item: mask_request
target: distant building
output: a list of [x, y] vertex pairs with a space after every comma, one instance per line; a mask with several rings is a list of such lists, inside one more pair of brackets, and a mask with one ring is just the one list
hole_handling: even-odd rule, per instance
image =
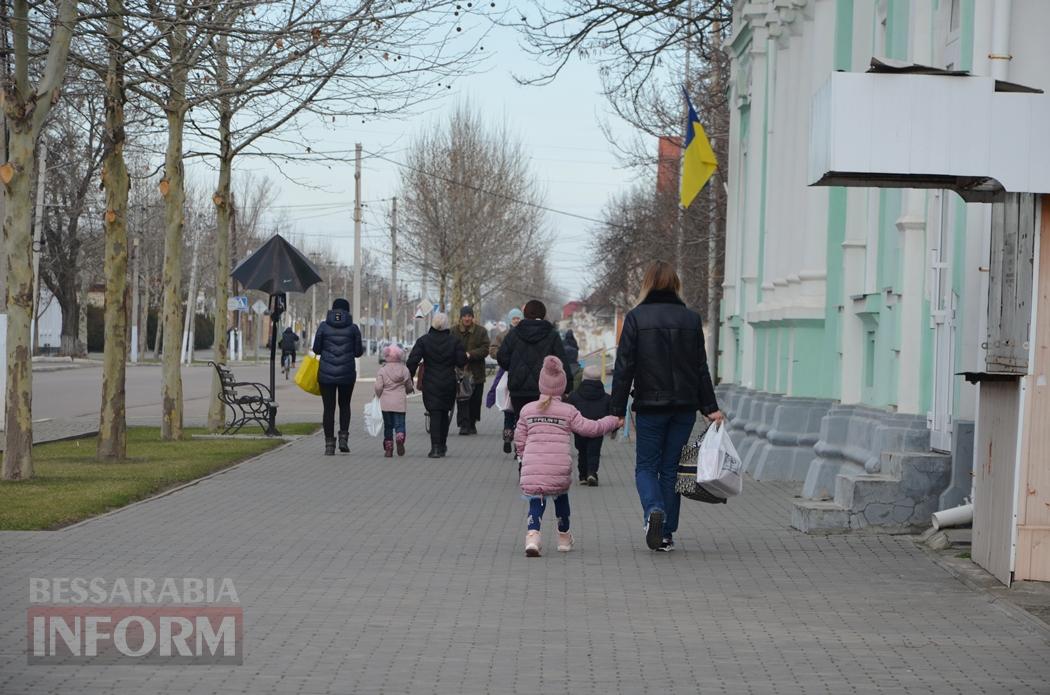
[[661, 195], [672, 195], [676, 193], [679, 187], [679, 173], [681, 154], [681, 138], [671, 136], [661, 136], [658, 141], [657, 180], [657, 193]]
[[566, 303], [562, 308], [562, 314], [561, 319], [564, 320], [571, 318], [573, 314], [583, 308], [586, 304], [581, 301], [576, 300]]

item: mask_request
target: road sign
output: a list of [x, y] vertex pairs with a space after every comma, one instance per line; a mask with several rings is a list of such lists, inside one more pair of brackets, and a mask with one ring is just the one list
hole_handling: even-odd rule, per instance
[[228, 298], [227, 309], [231, 311], [246, 311], [249, 309], [248, 298], [247, 296], [235, 296]]
[[252, 306], [252, 310], [258, 315], [262, 315], [268, 308], [266, 303], [258, 299]]

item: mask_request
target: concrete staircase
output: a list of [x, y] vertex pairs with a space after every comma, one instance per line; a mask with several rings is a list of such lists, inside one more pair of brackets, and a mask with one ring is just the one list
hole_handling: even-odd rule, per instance
[[796, 499], [792, 513], [792, 526], [806, 533], [838, 533], [869, 529], [884, 533], [911, 533], [928, 526], [931, 513], [939, 509], [939, 496], [948, 486], [951, 479], [952, 464], [951, 455], [927, 452], [896, 451], [882, 453], [880, 472], [868, 473], [862, 470], [839, 473], [835, 478], [833, 499]]

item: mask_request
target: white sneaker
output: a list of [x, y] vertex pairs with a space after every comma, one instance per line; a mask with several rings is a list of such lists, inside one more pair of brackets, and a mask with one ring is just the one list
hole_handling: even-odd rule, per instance
[[540, 557], [541, 551], [541, 535], [539, 531], [534, 530], [530, 530], [526, 532], [525, 543], [525, 553], [527, 557]]
[[571, 532], [562, 532], [558, 531], [558, 541], [557, 550], [560, 552], [568, 552], [573, 549], [574, 539]]

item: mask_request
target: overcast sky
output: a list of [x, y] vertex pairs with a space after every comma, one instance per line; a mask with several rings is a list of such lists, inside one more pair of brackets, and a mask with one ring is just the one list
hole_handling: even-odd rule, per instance
[[[416, 133], [445, 118], [457, 101], [467, 100], [495, 123], [502, 120], [523, 140], [532, 156], [532, 171], [545, 189], [548, 207], [597, 218], [607, 198], [630, 184], [638, 173], [620, 168], [599, 123], [608, 121], [619, 139], [633, 137], [632, 129], [612, 117], [600, 89], [597, 71], [590, 64], [576, 63], [568, 67], [553, 84], [542, 87], [518, 86], [512, 74], [536, 74], [533, 59], [519, 46], [516, 32], [498, 27], [485, 40], [485, 52], [493, 51], [484, 73], [460, 79], [446, 97], [425, 111], [401, 120], [371, 122], [334, 132], [318, 132], [318, 150], [348, 152], [345, 164], [284, 164], [287, 175], [312, 187], [297, 186], [280, 173], [275, 164], [259, 160], [242, 161], [237, 170], [268, 176], [281, 191], [274, 203], [274, 214], [287, 217], [305, 242], [328, 240], [347, 264], [353, 261], [353, 150], [355, 142], [362, 142], [365, 151], [384, 151], [392, 160], [403, 161], [404, 151]], [[555, 238], [550, 261], [559, 284], [573, 297], [580, 295], [588, 283], [590, 222], [547, 212], [546, 221]], [[364, 161], [361, 193], [365, 203], [363, 244], [389, 258], [389, 233], [385, 215], [398, 188], [399, 166], [373, 157]]]

